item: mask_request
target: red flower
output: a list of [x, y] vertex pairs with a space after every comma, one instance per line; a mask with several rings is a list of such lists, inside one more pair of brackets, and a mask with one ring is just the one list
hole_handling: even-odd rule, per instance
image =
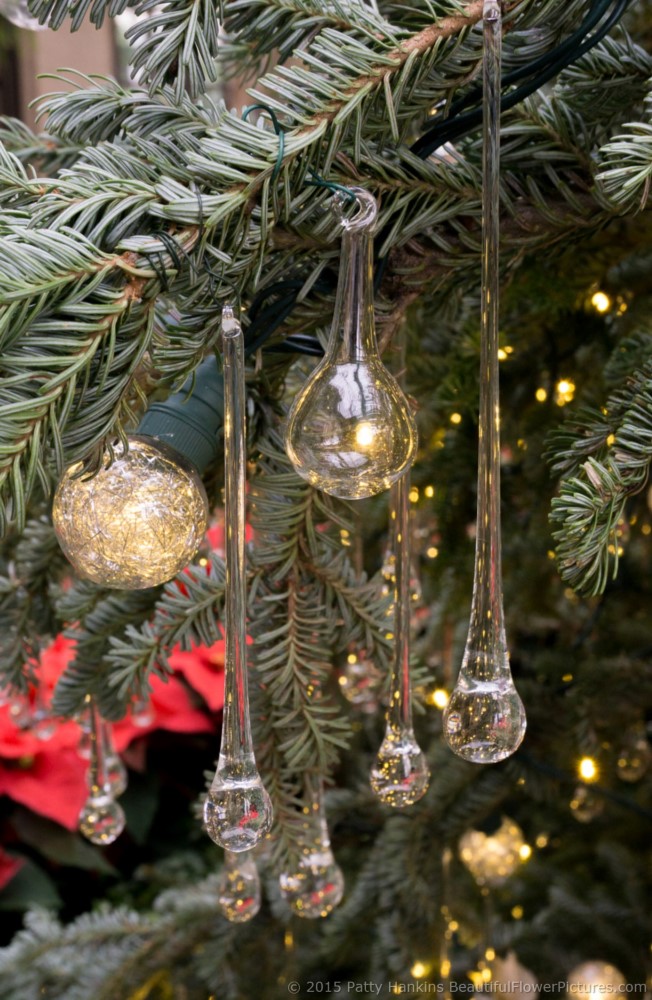
[[224, 640], [219, 640], [210, 647], [199, 645], [193, 646], [191, 651], [185, 652], [176, 646], [169, 658], [170, 667], [182, 673], [192, 688], [201, 694], [210, 709], [216, 711], [223, 707], [224, 701]]

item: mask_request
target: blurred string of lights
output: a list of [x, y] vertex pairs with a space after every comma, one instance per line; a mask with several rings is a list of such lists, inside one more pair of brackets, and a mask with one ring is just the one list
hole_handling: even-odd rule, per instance
[[[576, 30], [562, 42], [524, 65], [503, 75], [501, 109], [505, 111], [514, 107], [592, 49], [620, 20], [633, 0], [594, 0], [590, 9]], [[437, 150], [474, 132], [480, 127], [482, 118], [482, 88], [474, 85], [463, 97], [453, 102], [445, 115], [445, 103], [433, 109], [427, 129], [410, 148], [411, 153], [424, 160]], [[303, 276], [295, 276], [272, 284], [260, 290], [250, 303], [247, 314], [246, 344], [249, 350], [261, 348], [285, 322], [293, 312], [305, 283]], [[287, 337], [284, 342], [268, 346], [268, 351], [322, 356], [324, 350], [316, 337], [299, 334]], [[312, 285], [312, 293], [321, 294], [332, 292], [336, 276], [325, 274]], [[376, 255], [375, 288], [379, 288], [387, 263], [387, 256]], [[600, 293], [604, 298], [598, 297], [594, 306], [600, 311], [607, 311], [610, 307], [606, 293]], [[384, 231], [376, 235], [376, 245], [381, 246], [386, 235]], [[334, 187], [329, 181], [316, 182], [318, 187]], [[273, 116], [276, 131], [283, 130]]]

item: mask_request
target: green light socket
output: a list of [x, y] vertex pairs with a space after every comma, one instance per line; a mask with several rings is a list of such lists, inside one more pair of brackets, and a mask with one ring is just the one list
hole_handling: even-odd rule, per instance
[[188, 379], [179, 391], [164, 401], [152, 403], [139, 424], [137, 433], [163, 441], [175, 449], [194, 465], [202, 475], [206, 468], [219, 454], [218, 432], [224, 421], [224, 407], [223, 378], [214, 355], [203, 360], [197, 370], [194, 386], [192, 390], [192, 378]]

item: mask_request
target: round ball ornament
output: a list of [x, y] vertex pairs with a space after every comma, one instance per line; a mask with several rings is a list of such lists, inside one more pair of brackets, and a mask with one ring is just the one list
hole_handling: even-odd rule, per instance
[[129, 438], [129, 447], [117, 446], [113, 463], [107, 462], [94, 477], [80, 476], [81, 466], [78, 462], [67, 470], [55, 493], [52, 516], [55, 531], [61, 547], [79, 576], [110, 588], [137, 590], [156, 586], [170, 579], [186, 566], [197, 552], [208, 523], [208, 502], [202, 482], [195, 468], [177, 451], [163, 442], [135, 434]]
[[617, 994], [624, 991], [626, 984], [625, 976], [614, 966], [600, 960], [593, 960], [582, 963], [574, 968], [567, 976], [567, 982], [568, 986], [567, 995], [574, 998], [594, 997], [598, 994]]
[[522, 859], [521, 852], [525, 845], [525, 838], [519, 826], [511, 819], [503, 818], [500, 827], [491, 835], [478, 830], [467, 831], [459, 840], [459, 856], [479, 885], [494, 888], [501, 886], [517, 869]]

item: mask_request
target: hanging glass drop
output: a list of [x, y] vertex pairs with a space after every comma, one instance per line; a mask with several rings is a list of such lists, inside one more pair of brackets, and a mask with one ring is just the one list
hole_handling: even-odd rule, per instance
[[215, 776], [204, 805], [204, 822], [210, 837], [227, 851], [237, 852], [247, 851], [269, 832], [272, 820], [272, 806], [257, 769], [250, 724], [246, 663], [245, 499], [245, 403], [244, 352], [242, 330], [230, 306], [225, 306], [222, 315], [224, 366], [224, 422], [226, 558], [225, 605], [225, 695], [220, 752]]
[[258, 913], [261, 903], [261, 891], [260, 880], [255, 860], [250, 852], [233, 853], [229, 851], [225, 851], [223, 868], [218, 888], [218, 906], [223, 915], [232, 923], [243, 923], [249, 921]]
[[403, 393], [380, 359], [375, 334], [373, 298], [373, 252], [371, 234], [377, 215], [377, 204], [370, 192], [354, 187], [358, 211], [349, 219], [343, 213], [343, 199], [336, 195], [333, 202], [340, 215], [343, 233], [340, 273], [330, 338], [325, 356], [294, 400], [286, 423], [286, 449], [297, 473], [324, 492], [346, 499], [369, 497], [386, 489], [413, 463], [417, 445], [416, 426]]
[[115, 801], [110, 793], [105, 769], [104, 746], [102, 737], [100, 716], [95, 703], [92, 699], [89, 707], [90, 717], [90, 756], [89, 779], [89, 796], [80, 814], [79, 823], [80, 832], [90, 841], [96, 845], [105, 846], [113, 843], [122, 832], [125, 825], [125, 815], [120, 805]]
[[425, 794], [429, 783], [430, 773], [425, 756], [418, 745], [413, 731], [409, 658], [411, 605], [410, 581], [409, 510], [409, 471], [393, 487], [395, 497], [392, 506], [396, 513], [396, 540], [395, 647], [390, 684], [390, 699], [386, 717], [385, 735], [371, 773], [371, 787], [378, 798], [385, 804], [400, 808], [414, 804]]
[[132, 703], [131, 708], [131, 720], [136, 727], [141, 728], [148, 728], [154, 721], [154, 712], [150, 701], [143, 697], [136, 697]]
[[126, 791], [128, 784], [128, 777], [127, 770], [120, 756], [114, 747], [111, 724], [101, 718], [100, 722], [103, 745], [106, 779], [109, 792], [113, 798], [118, 798]]
[[484, 43], [483, 135], [484, 139], [481, 352], [477, 520], [474, 583], [470, 624], [462, 663], [455, 688], [444, 713], [444, 735], [451, 749], [466, 760], [477, 763], [496, 763], [514, 753], [524, 737], [526, 726], [525, 712], [511, 675], [504, 624], [501, 567], [499, 392], [498, 351], [499, 283], [499, 136], [500, 110], [501, 10], [497, 0], [485, 0], [483, 17]]
[[314, 778], [308, 780], [308, 803], [304, 810], [299, 860], [294, 868], [281, 874], [279, 880], [280, 891], [293, 913], [302, 918], [311, 919], [326, 917], [340, 903], [344, 890], [344, 877], [332, 853], [323, 802], [323, 789], [321, 781]]

